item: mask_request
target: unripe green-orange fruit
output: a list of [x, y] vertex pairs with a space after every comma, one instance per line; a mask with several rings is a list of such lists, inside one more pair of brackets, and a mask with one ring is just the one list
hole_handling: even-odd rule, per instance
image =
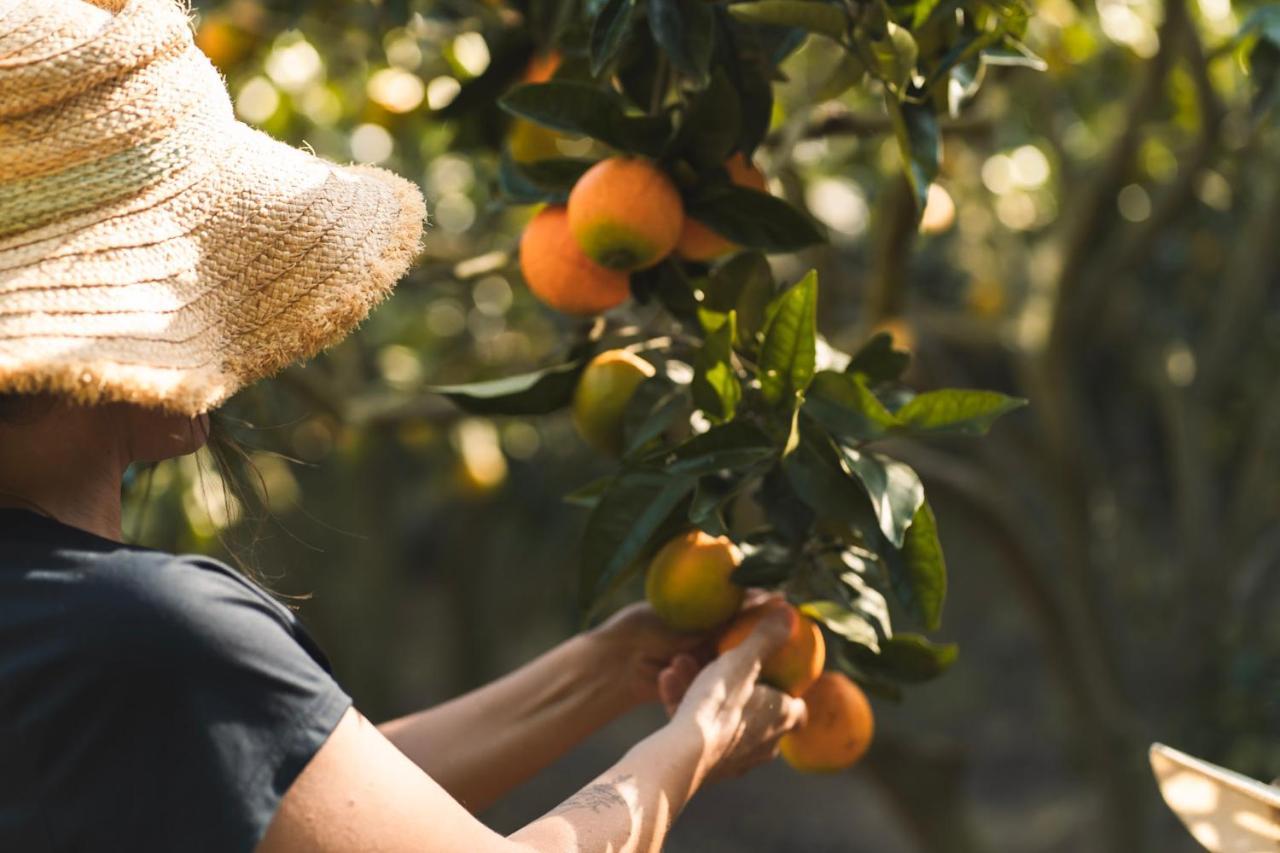
[[744, 592], [742, 588], [730, 580], [730, 576], [741, 561], [741, 551], [725, 536], [714, 537], [700, 530], [692, 530], [671, 540], [657, 552], [650, 564], [646, 578], [646, 598], [655, 611], [670, 627], [684, 631], [703, 631], [722, 625], [739, 610]]
[[548, 206], [537, 213], [524, 229], [520, 245], [520, 267], [526, 283], [533, 294], [548, 306], [567, 314], [590, 315], [601, 313], [621, 304], [630, 294], [629, 279], [625, 274], [599, 266], [584, 255], [569, 231], [566, 211], [563, 206]]
[[626, 350], [609, 350], [596, 356], [583, 371], [575, 391], [572, 409], [572, 419], [579, 433], [588, 444], [601, 452], [616, 455], [622, 451], [624, 418], [627, 406], [637, 387], [657, 372], [652, 364]]
[[674, 249], [681, 233], [684, 221], [683, 205], [676, 187], [665, 173], [649, 161], [630, 157], [614, 157], [599, 162], [584, 172], [571, 190], [568, 201], [569, 228], [583, 252], [595, 262], [606, 268], [628, 272], [656, 265]]
[[849, 767], [864, 755], [874, 736], [874, 718], [870, 704], [862, 690], [842, 673], [828, 671], [822, 674], [803, 695], [807, 710], [807, 718], [804, 725], [782, 737], [779, 750], [787, 763], [799, 771], [817, 773], [838, 771]]
[[721, 654], [738, 645], [750, 635], [762, 617], [769, 613], [771, 608], [785, 608], [791, 616], [791, 632], [785, 643], [762, 661], [760, 678], [764, 683], [795, 696], [800, 696], [812, 685], [822, 672], [825, 661], [825, 642], [819, 628], [812, 620], [796, 611], [791, 605], [779, 599], [773, 599], [761, 604], [748, 608], [735, 618], [720, 636], [717, 649]]

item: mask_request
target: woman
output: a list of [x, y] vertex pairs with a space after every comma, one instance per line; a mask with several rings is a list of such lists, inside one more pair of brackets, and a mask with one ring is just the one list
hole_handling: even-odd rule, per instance
[[[788, 624], [766, 621], [748, 641], [699, 671], [685, 639], [663, 630], [643, 607], [630, 609], [492, 685], [440, 707], [377, 727], [359, 714], [294, 616], [222, 563], [121, 544], [120, 482], [127, 465], [195, 452], [208, 436], [208, 413], [238, 389], [340, 339], [389, 291], [415, 253], [425, 212], [416, 187], [382, 170], [331, 165], [235, 122], [220, 77], [192, 44], [184, 11], [168, 0], [0, 0], [0, 850], [521, 851], [658, 849], [674, 817], [705, 781], [767, 761], [782, 733], [799, 723], [804, 704], [756, 683], [760, 658], [782, 643]], [[592, 783], [507, 839], [487, 829], [471, 815], [629, 706], [661, 697], [671, 718]]]

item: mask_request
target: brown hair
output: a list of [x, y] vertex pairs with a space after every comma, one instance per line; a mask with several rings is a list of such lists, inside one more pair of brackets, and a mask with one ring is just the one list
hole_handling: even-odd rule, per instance
[[0, 392], [0, 425], [8, 424], [19, 425], [29, 423], [42, 417], [55, 405], [55, 399], [47, 395], [33, 395], [8, 392]]

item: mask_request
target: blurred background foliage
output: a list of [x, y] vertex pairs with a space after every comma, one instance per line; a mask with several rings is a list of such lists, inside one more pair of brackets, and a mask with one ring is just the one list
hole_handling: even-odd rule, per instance
[[[1278, 9], [1214, 0], [1040, 0], [1025, 39], [1048, 69], [991, 67], [979, 96], [960, 118], [943, 120], [944, 158], [919, 230], [882, 99], [864, 86], [825, 98], [838, 56], [832, 44], [813, 38], [786, 61], [768, 138], [757, 156], [773, 190], [829, 226], [831, 244], [774, 260], [779, 279], [817, 267], [824, 283], [819, 325], [834, 345], [851, 350], [879, 327], [913, 351], [912, 385], [991, 387], [1030, 398], [1032, 407], [962, 453], [945, 442], [894, 449], [921, 472], [936, 506], [954, 580], [942, 638], [961, 641], [963, 656], [945, 678], [915, 690], [904, 704], [876, 703], [882, 733], [867, 762], [837, 780], [802, 778], [779, 765], [711, 790], [694, 803], [673, 834], [669, 850], [1171, 851], [1195, 848], [1160, 802], [1145, 766], [1145, 745], [1155, 738], [1263, 779], [1280, 775], [1280, 618], [1280, 138], [1272, 111], [1280, 77]], [[530, 210], [498, 203], [498, 147], [515, 131], [497, 109], [449, 109], [469, 80], [495, 81], [489, 99], [533, 72], [537, 16], [497, 0], [196, 0], [197, 40], [226, 76], [240, 118], [334, 160], [377, 163], [421, 182], [432, 216], [424, 256], [393, 298], [349, 340], [312, 363], [241, 394], [223, 413], [252, 460], [272, 513], [261, 519], [222, 489], [207, 457], [164, 464], [129, 481], [126, 529], [148, 546], [237, 555], [296, 603], [363, 711], [377, 720], [442, 700], [512, 668], [576, 629], [572, 568], [584, 514], [560, 498], [608, 466], [585, 449], [565, 418], [464, 418], [425, 386], [501, 376], [553, 361], [576, 328], [535, 303], [518, 279], [513, 247]], [[646, 711], [613, 725], [485, 817], [508, 830], [562, 799], [658, 721]], [[535, 139], [563, 155], [582, 155], [589, 141]]]

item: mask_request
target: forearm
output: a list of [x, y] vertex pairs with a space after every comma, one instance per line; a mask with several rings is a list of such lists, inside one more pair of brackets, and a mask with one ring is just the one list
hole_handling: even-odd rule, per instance
[[614, 676], [608, 648], [585, 635], [572, 638], [505, 677], [444, 704], [379, 726], [380, 732], [472, 812], [482, 809], [559, 757], [593, 731], [630, 708], [634, 701]]
[[672, 822], [704, 780], [703, 747], [699, 740], [685, 729], [669, 724], [633, 747], [616, 765], [543, 817], [512, 835], [509, 839], [529, 849], [539, 851], [583, 851], [659, 851]]

